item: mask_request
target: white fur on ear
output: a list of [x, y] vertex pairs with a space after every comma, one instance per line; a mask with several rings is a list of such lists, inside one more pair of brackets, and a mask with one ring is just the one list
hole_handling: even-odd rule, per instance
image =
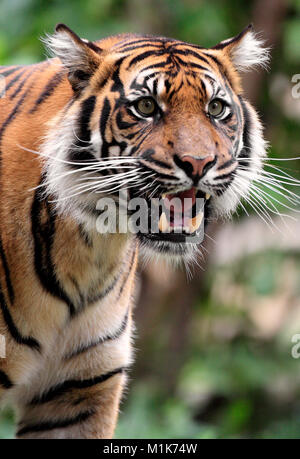
[[74, 90], [84, 88], [89, 77], [95, 70], [98, 66], [100, 62], [101, 49], [96, 45], [88, 40], [82, 39], [64, 24], [60, 24], [56, 26], [55, 34], [49, 35], [41, 39], [52, 57], [58, 57], [68, 72], [70, 82]]
[[229, 57], [235, 67], [239, 71], [246, 71], [252, 69], [253, 67], [260, 66], [267, 68], [270, 57], [270, 49], [265, 46], [265, 42], [258, 34], [254, 32], [251, 25], [250, 25], [235, 37], [224, 41], [215, 46], [214, 49], [222, 49]]
[[51, 57], [58, 57], [68, 68], [73, 66], [74, 62], [77, 62], [81, 60], [81, 52], [75, 44], [69, 35], [65, 32], [56, 32], [51, 35], [46, 35], [46, 37], [40, 38], [45, 45]]
[[269, 48], [264, 47], [264, 40], [258, 37], [253, 31], [247, 32], [236, 45], [232, 47], [230, 55], [231, 55], [231, 59], [235, 67], [240, 71], [246, 71], [253, 67], [257, 66], [261, 66], [267, 69], [270, 56], [269, 55]]
[[47, 35], [41, 39], [45, 45], [51, 57], [58, 57], [62, 62], [65, 67], [70, 70], [78, 68], [78, 63], [80, 67], [86, 59], [86, 51], [84, 47], [74, 39], [72, 35], [66, 30], [62, 29], [58, 29], [51, 35]]

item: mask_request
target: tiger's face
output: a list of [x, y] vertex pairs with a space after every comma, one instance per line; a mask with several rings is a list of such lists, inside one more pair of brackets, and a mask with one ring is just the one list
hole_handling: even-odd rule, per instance
[[[254, 109], [243, 97], [240, 82], [239, 72], [257, 64], [265, 65], [267, 52], [249, 27], [236, 37], [209, 49], [166, 38], [125, 35], [109, 38], [95, 44], [81, 39], [65, 26], [59, 24], [55, 35], [49, 38], [48, 45], [61, 60], [73, 89], [75, 97], [54, 122], [43, 150], [50, 156], [47, 166], [50, 193], [58, 196], [58, 209], [62, 212], [71, 212], [80, 222], [92, 226], [98, 215], [96, 202], [100, 194], [114, 196], [118, 190], [125, 190], [130, 197], [141, 196], [149, 202], [149, 218], [151, 214], [150, 199], [162, 197], [167, 204], [175, 197], [182, 205], [180, 211], [173, 207], [170, 214], [160, 210], [157, 231], [141, 232], [137, 234], [143, 245], [152, 251], [189, 257], [195, 249], [194, 244], [185, 244], [186, 236], [196, 233], [204, 215], [205, 220], [229, 215], [235, 210], [241, 199], [248, 194], [254, 177], [260, 173], [265, 150], [261, 125]], [[190, 199], [192, 209], [197, 198], [203, 199], [204, 208], [191, 213], [188, 220], [184, 221], [186, 197]], [[181, 225], [182, 232], [174, 231]]]

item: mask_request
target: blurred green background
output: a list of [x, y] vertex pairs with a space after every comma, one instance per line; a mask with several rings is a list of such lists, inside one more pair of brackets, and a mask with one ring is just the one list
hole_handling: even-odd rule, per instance
[[[300, 438], [300, 359], [292, 357], [292, 336], [300, 331], [300, 228], [295, 211], [284, 208], [284, 197], [273, 193], [276, 207], [296, 219], [273, 217], [277, 229], [272, 230], [249, 209], [249, 217], [240, 210], [233, 222], [213, 224], [210, 233], [204, 252], [204, 270], [195, 267], [192, 280], [185, 273], [162, 264], [141, 266], [136, 311], [136, 361], [132, 369], [128, 394], [123, 402], [116, 437], [121, 438]], [[300, 73], [300, 0], [265, 0], [242, 2], [235, 0], [72, 0], [0, 0], [0, 65], [37, 62], [45, 57], [44, 50], [38, 38], [52, 31], [56, 23], [63, 21], [83, 37], [94, 39], [121, 32], [145, 32], [164, 35], [208, 46], [238, 33], [251, 21], [272, 48], [272, 60], [269, 72], [253, 72], [244, 77], [245, 92], [259, 109], [266, 129], [266, 137], [270, 143], [270, 156], [277, 158], [299, 157], [300, 99], [292, 97], [292, 75]], [[0, 439], [13, 437], [14, 417], [10, 408], [5, 408], [0, 415]], [[273, 162], [284, 171], [300, 179], [300, 161]]]

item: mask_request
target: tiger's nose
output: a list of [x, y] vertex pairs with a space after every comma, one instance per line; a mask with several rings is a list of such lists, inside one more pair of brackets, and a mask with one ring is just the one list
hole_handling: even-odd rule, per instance
[[206, 156], [201, 158], [193, 156], [194, 155], [185, 154], [180, 159], [177, 155], [173, 158], [177, 166], [184, 170], [187, 175], [195, 181], [200, 179], [216, 162], [216, 156], [212, 154]]

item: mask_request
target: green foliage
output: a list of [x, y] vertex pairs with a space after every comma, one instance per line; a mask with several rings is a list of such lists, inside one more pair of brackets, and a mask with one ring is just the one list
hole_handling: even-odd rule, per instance
[[0, 439], [9, 439], [14, 438], [14, 432], [15, 428], [14, 417], [12, 410], [6, 409], [1, 412], [0, 417]]
[[295, 63], [299, 63], [300, 59], [300, 51], [299, 47], [300, 37], [300, 20], [298, 17], [287, 22], [285, 25], [284, 46], [285, 54], [290, 62]]
[[184, 403], [177, 398], [163, 399], [157, 390], [154, 389], [153, 385], [148, 383], [134, 387], [134, 397], [131, 397], [124, 414], [121, 413], [120, 420], [116, 434], [116, 438], [179, 438], [211, 438], [216, 436], [214, 427], [201, 426], [192, 419], [190, 411]]

